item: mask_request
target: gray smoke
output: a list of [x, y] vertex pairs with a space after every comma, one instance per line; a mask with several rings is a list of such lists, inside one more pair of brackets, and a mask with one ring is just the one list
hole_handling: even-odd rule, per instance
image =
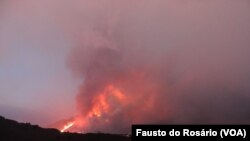
[[78, 17], [75, 24], [66, 27], [74, 37], [76, 46], [71, 53], [67, 63], [76, 75], [84, 80], [78, 94], [77, 100], [79, 112], [85, 116], [93, 105], [93, 99], [104, 89], [106, 85], [111, 83], [123, 91], [130, 100], [129, 105], [113, 107], [117, 112], [104, 116], [112, 121], [107, 124], [97, 120], [91, 123], [89, 131], [122, 132], [128, 132], [132, 123], [175, 123], [202, 124], [250, 123], [250, 94], [250, 68], [249, 64], [250, 48], [250, 6], [248, 0], [235, 1], [231, 0], [209, 1], [172, 1], [143, 1], [115, 2], [111, 0], [98, 3], [86, 2], [85, 9], [76, 11]]

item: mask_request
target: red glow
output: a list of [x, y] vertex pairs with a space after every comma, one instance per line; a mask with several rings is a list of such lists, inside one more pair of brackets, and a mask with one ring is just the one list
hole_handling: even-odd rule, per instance
[[[121, 91], [121, 90], [113, 85], [107, 85], [102, 92], [101, 92], [92, 100], [93, 104], [87, 115], [85, 117], [81, 116], [75, 117], [71, 122], [67, 122], [63, 127], [63, 129], [61, 129], [61, 132], [66, 132], [64, 131], [73, 132], [79, 132], [80, 129], [82, 133], [85, 128], [89, 128], [86, 126], [89, 126], [89, 121], [93, 120], [91, 119], [96, 119], [102, 122], [106, 123], [110, 121], [111, 120], [106, 117], [111, 117], [112, 113], [114, 113], [117, 107], [119, 107], [119, 105], [123, 105], [127, 103], [127, 97]], [[105, 119], [104, 117], [105, 114]]]
[[66, 123], [68, 124], [64, 125], [63, 129], [59, 130], [62, 132], [64, 132], [68, 130], [73, 126], [74, 126], [74, 122], [69, 122], [71, 123]]

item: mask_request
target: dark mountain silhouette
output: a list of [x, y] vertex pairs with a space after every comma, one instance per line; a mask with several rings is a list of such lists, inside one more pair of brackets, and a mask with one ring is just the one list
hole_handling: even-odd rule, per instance
[[0, 141], [131, 141], [130, 137], [123, 135], [109, 134], [99, 133], [77, 134], [79, 133], [61, 133], [59, 130], [55, 129], [45, 129], [40, 127], [36, 125], [32, 125], [29, 123], [19, 123], [15, 121], [11, 120], [5, 118], [0, 116]]

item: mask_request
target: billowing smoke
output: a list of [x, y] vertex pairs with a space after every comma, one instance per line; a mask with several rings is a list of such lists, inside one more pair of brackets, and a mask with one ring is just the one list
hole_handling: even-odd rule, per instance
[[72, 34], [76, 46], [72, 51], [67, 61], [68, 66], [72, 69], [76, 76], [83, 79], [77, 97], [78, 119], [84, 131], [93, 132], [99, 131], [106, 132], [128, 132], [132, 123], [145, 123], [166, 124], [175, 123], [202, 124], [250, 123], [250, 94], [250, 68], [249, 64], [250, 48], [250, 6], [248, 0], [236, 1], [231, 0], [211, 1], [173, 1], [134, 1], [120, 3], [111, 0], [98, 3], [85, 1], [86, 6], [82, 3], [83, 10], [75, 11], [78, 15], [77, 20], [67, 24], [68, 31]]
[[[132, 56], [125, 47], [124, 46], [125, 51], [119, 47], [119, 44], [112, 46], [112, 43], [107, 36], [102, 37], [99, 35], [95, 35], [105, 39], [98, 40], [98, 46], [93, 43], [88, 43], [81, 48], [78, 48], [71, 53], [69, 64], [73, 70], [83, 76], [84, 80], [79, 92], [77, 99], [80, 116], [78, 120], [86, 120], [87, 124], [84, 130], [91, 131], [122, 132], [126, 132], [129, 130], [131, 123], [150, 123], [168, 120], [168, 108], [169, 110], [167, 95], [165, 94], [157, 94], [163, 92], [165, 86], [163, 86], [160, 78], [162, 74], [158, 74], [162, 67], [158, 68], [160, 64], [151, 64], [145, 60], [138, 61]], [[166, 99], [159, 105], [156, 103], [161, 99]], [[102, 40], [108, 43], [101, 42]]]

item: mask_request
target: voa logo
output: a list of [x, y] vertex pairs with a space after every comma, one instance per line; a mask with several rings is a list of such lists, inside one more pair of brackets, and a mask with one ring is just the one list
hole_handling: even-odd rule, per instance
[[222, 129], [221, 132], [226, 136], [244, 136], [244, 131], [241, 129], [235, 130], [237, 129]]

